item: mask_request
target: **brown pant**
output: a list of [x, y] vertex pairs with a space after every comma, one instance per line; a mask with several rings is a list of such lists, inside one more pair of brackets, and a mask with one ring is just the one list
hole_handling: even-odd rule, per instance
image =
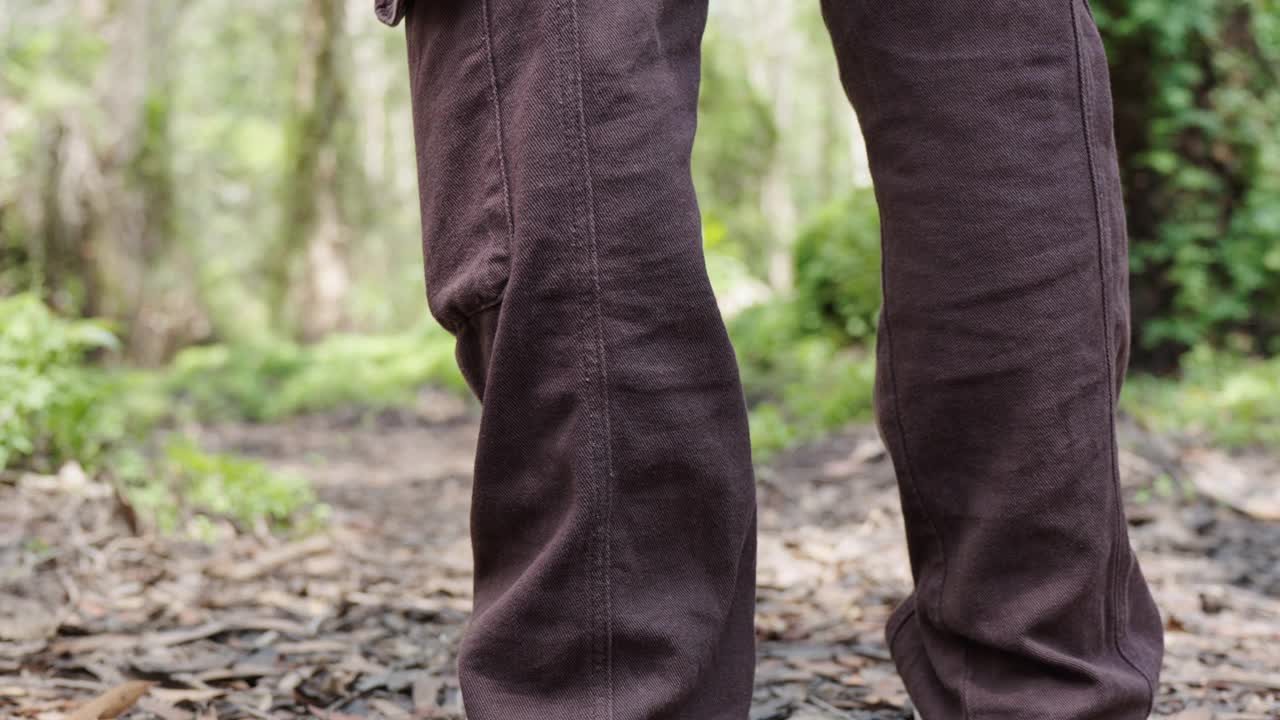
[[[706, 0], [380, 0], [385, 20], [406, 12], [430, 308], [457, 337], [459, 362], [483, 405], [474, 490], [475, 611], [459, 660], [466, 709], [472, 720], [743, 720], [748, 715], [753, 671], [755, 503], [745, 407], [734, 356], [705, 273], [690, 165]], [[1086, 0], [823, 0], [844, 84], [862, 123], [882, 217], [885, 297], [878, 344], [878, 416], [900, 483], [915, 590], [889, 622], [888, 643], [911, 696], [927, 720], [985, 718], [1140, 719], [1149, 713], [1162, 651], [1161, 623], [1128, 541], [1117, 480], [1114, 412], [1128, 353], [1126, 244], [1105, 57]]]

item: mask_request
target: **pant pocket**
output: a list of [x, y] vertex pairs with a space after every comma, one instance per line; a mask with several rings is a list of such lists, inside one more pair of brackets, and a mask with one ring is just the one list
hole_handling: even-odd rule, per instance
[[497, 305], [503, 297], [509, 273], [513, 225], [501, 115], [485, 14], [486, 2], [456, 3], [451, 15], [442, 19], [428, 12], [411, 12], [406, 21], [428, 298], [433, 315], [448, 329], [457, 334], [472, 316]]

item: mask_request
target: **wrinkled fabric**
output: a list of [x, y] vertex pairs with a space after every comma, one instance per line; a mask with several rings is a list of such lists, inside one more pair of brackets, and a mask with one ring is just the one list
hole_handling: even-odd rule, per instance
[[[735, 359], [707, 278], [690, 166], [706, 0], [418, 0], [406, 16], [429, 305], [434, 316], [457, 337], [458, 364], [483, 405], [471, 516], [476, 606], [458, 660], [464, 703], [471, 720], [742, 720], [748, 716], [754, 661], [755, 503], [746, 414]], [[1084, 0], [902, 0], [892, 3], [822, 0], [842, 79], [863, 128], [882, 219], [884, 304], [878, 342], [877, 417], [899, 479], [915, 589], [888, 623], [887, 642], [913, 701], [926, 720], [972, 718], [1135, 719], [1148, 716], [1161, 656], [1161, 623], [1127, 538], [1118, 484], [1114, 415], [1128, 350], [1126, 244], [1104, 52]]]
[[404, 16], [407, 11], [409, 0], [375, 0], [375, 15], [380, 21], [389, 26], [396, 26], [402, 21]]

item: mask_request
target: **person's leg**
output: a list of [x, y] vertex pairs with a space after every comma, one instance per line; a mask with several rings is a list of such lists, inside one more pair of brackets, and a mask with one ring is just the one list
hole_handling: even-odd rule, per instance
[[430, 305], [437, 318], [457, 335], [459, 363], [483, 404], [472, 509], [476, 607], [459, 657], [463, 699], [470, 720], [742, 720], [748, 714], [754, 661], [755, 500], [745, 408], [734, 357], [706, 275], [689, 165], [699, 78], [699, 46], [706, 10], [703, 0], [415, 0], [408, 4], [407, 22]]
[[1114, 413], [1128, 348], [1126, 237], [1112, 128], [1106, 58], [1085, 0], [822, 0], [844, 83], [862, 123], [882, 218], [884, 303], [878, 340], [877, 417], [898, 474], [916, 591], [891, 619], [887, 639], [907, 687], [924, 720], [984, 718], [1140, 719], [1148, 715], [1162, 653], [1161, 622], [1129, 545], [1117, 479]]

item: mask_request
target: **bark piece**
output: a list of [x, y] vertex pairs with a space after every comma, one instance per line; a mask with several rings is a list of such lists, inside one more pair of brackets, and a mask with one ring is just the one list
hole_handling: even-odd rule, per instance
[[152, 687], [152, 683], [141, 681], [130, 681], [109, 690], [90, 701], [67, 716], [65, 720], [101, 720], [109, 718], [115, 718], [133, 706]]

